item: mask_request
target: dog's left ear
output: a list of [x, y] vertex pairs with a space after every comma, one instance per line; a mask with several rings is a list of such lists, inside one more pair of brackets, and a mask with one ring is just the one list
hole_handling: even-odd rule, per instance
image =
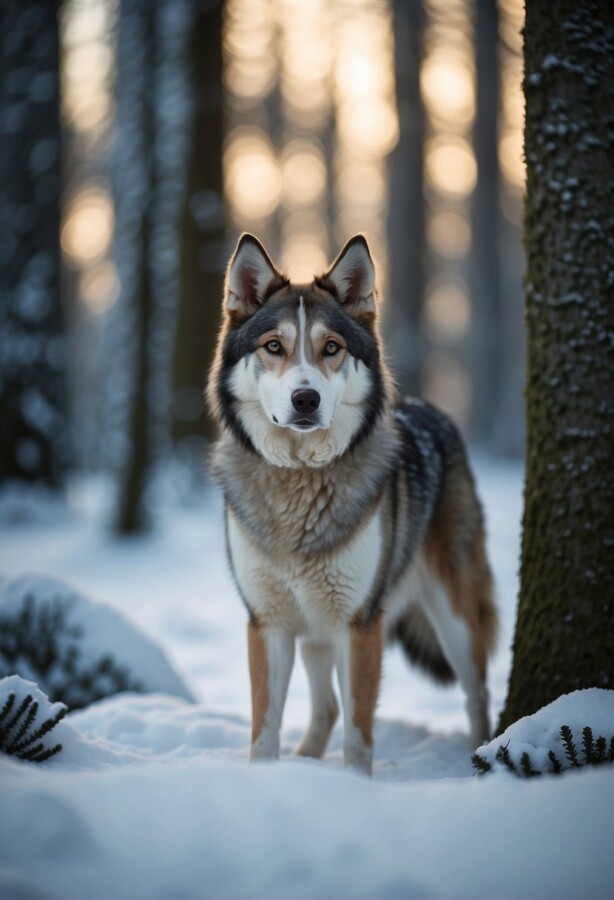
[[243, 319], [250, 317], [264, 302], [274, 281], [278, 281], [280, 287], [287, 281], [275, 267], [261, 243], [252, 234], [244, 233], [240, 238], [227, 270], [225, 288], [225, 309], [230, 315]]
[[327, 272], [316, 280], [323, 288], [331, 290], [349, 314], [357, 317], [375, 314], [375, 270], [366, 239], [363, 235], [359, 234], [349, 240]]

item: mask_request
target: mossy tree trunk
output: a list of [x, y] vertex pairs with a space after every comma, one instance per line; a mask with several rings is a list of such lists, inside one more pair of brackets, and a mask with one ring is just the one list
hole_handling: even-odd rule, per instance
[[614, 688], [614, 309], [612, 302], [612, 247], [614, 243], [614, 196], [612, 158], [614, 115], [612, 65], [614, 54], [614, 6], [607, 0], [527, 0], [525, 36], [525, 62], [527, 194], [525, 213], [525, 231], [527, 255], [526, 312], [528, 334], [527, 447], [520, 597], [507, 702], [501, 718], [500, 730], [566, 692], [592, 686]]

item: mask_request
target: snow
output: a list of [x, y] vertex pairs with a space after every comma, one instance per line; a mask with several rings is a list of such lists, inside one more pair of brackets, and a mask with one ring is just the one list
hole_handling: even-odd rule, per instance
[[[198, 702], [165, 693], [116, 695], [67, 716], [50, 734], [65, 749], [40, 767], [0, 755], [0, 898], [359, 897], [481, 897], [612, 898], [614, 863], [609, 838], [614, 827], [614, 767], [606, 765], [524, 780], [498, 770], [482, 778], [473, 775], [461, 691], [439, 688], [408, 668], [398, 652], [388, 652], [378, 717], [373, 781], [343, 769], [339, 725], [323, 762], [292, 756], [307, 718], [307, 684], [299, 665], [291, 685], [279, 764], [248, 765], [249, 704], [243, 611], [225, 565], [220, 497], [209, 491], [192, 506], [161, 517], [159, 531], [146, 538], [117, 542], [102, 526], [102, 505], [89, 484], [73, 493], [72, 511], [52, 523], [44, 516], [14, 525], [0, 524], [0, 571], [9, 579], [30, 568], [69, 580], [82, 595], [102, 598], [157, 641]], [[514, 617], [521, 482], [518, 468], [481, 462], [477, 481], [486, 506], [490, 554], [499, 587], [502, 638], [490, 671], [493, 719], [504, 699]], [[596, 735], [613, 733], [612, 692], [588, 691], [564, 697], [536, 715], [515, 724], [503, 736], [512, 755], [529, 748], [532, 756], [551, 748], [562, 723], [577, 729], [591, 724]], [[498, 741], [480, 751], [495, 754]]]
[[594, 740], [601, 736], [605, 737], [607, 745], [614, 734], [614, 690], [590, 688], [563, 695], [533, 715], [525, 717], [510, 726], [497, 738], [476, 751], [494, 767], [506, 769], [505, 765], [495, 758], [499, 747], [506, 746], [512, 762], [519, 766], [522, 753], [528, 753], [534, 770], [541, 772], [550, 772], [548, 750], [554, 753], [564, 769], [570, 767], [572, 763], [566, 758], [559, 730], [564, 724], [570, 728], [579, 759], [583, 762], [582, 743], [582, 732], [585, 727], [591, 727]]
[[[90, 670], [106, 657], [112, 656], [115, 665], [125, 671], [130, 685], [139, 684], [144, 690], [164, 692], [191, 699], [191, 694], [168, 662], [161, 648], [120, 612], [105, 604], [98, 603], [82, 595], [62, 579], [43, 575], [24, 574], [0, 585], [0, 619], [17, 619], [25, 604], [31, 599], [33, 618], [45, 610], [50, 611], [61, 608], [65, 615], [65, 625], [60, 635], [56, 660], [44, 674], [37, 671], [35, 660], [21, 660], [20, 672], [25, 668], [27, 676], [47, 685], [63, 685], [68, 680], [61, 664], [71, 648], [77, 649], [76, 672]], [[6, 674], [10, 664], [0, 648], [0, 675]]]

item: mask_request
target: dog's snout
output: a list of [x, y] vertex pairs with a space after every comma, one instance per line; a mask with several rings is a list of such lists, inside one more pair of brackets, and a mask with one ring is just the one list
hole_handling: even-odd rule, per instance
[[320, 396], [318, 392], [312, 389], [299, 389], [292, 392], [291, 399], [292, 404], [297, 411], [303, 414], [308, 415], [314, 413], [318, 408], [320, 404]]

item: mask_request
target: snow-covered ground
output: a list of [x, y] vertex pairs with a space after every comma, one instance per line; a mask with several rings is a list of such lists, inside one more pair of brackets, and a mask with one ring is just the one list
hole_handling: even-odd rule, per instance
[[[283, 735], [283, 758], [279, 764], [248, 766], [249, 708], [244, 615], [225, 564], [220, 498], [212, 491], [191, 506], [164, 516], [153, 536], [119, 542], [105, 530], [98, 494], [87, 485], [74, 492], [71, 510], [42, 513], [29, 522], [0, 526], [0, 574], [8, 579], [29, 570], [67, 578], [81, 592], [116, 607], [160, 645], [198, 703], [167, 695], [119, 695], [69, 715], [54, 731], [65, 750], [40, 767], [0, 756], [0, 898], [396, 897], [614, 897], [614, 856], [610, 850], [614, 823], [614, 767], [591, 768], [524, 781], [504, 771], [473, 777], [460, 690], [438, 688], [407, 667], [399, 653], [388, 652], [376, 734], [376, 762], [373, 782], [342, 769], [339, 728], [323, 764], [290, 755], [307, 720], [307, 683], [298, 663], [290, 689]], [[486, 506], [490, 553], [499, 588], [502, 636], [491, 670], [492, 711], [495, 722], [505, 694], [515, 607], [522, 475], [517, 467], [481, 462], [477, 481]], [[608, 707], [594, 698], [565, 710], [570, 725], [608, 725]], [[560, 712], [546, 712], [538, 722], [515, 732], [520, 746], [558, 732]]]

